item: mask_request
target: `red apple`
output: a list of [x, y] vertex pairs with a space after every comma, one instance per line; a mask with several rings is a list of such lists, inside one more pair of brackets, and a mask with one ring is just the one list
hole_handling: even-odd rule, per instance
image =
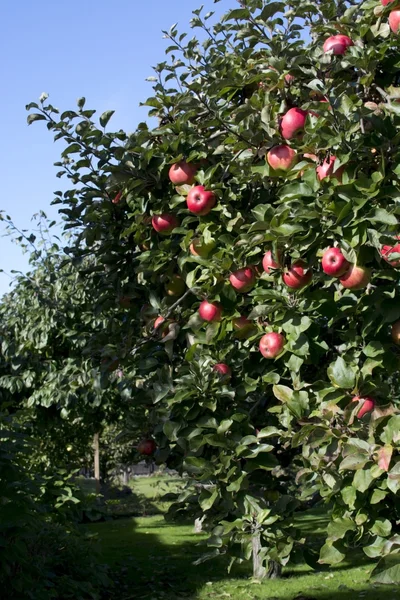
[[165, 287], [166, 291], [169, 296], [180, 296], [184, 293], [186, 285], [183, 279], [180, 275], [175, 274], [171, 278], [167, 283]]
[[229, 278], [232, 286], [239, 292], [247, 292], [254, 286], [255, 280], [255, 275], [253, 267], [245, 267], [231, 274]]
[[334, 51], [333, 52], [334, 55], [344, 55], [348, 48], [349, 47], [354, 45], [353, 41], [346, 35], [339, 34], [330, 37], [325, 40], [323, 47], [324, 52]]
[[189, 192], [187, 198], [187, 206], [190, 211], [197, 215], [202, 216], [207, 215], [212, 209], [216, 203], [216, 199], [214, 193], [205, 189], [203, 186], [194, 186]]
[[195, 238], [190, 245], [189, 248], [190, 251], [193, 256], [199, 256], [203, 258], [207, 258], [209, 254], [213, 249], [215, 247], [215, 243], [213, 242], [206, 244], [201, 240], [199, 238]]
[[173, 165], [172, 165], [169, 171], [169, 176], [170, 180], [173, 184], [178, 186], [188, 184], [186, 185], [191, 185], [194, 183], [194, 179], [197, 172], [197, 169], [194, 164], [190, 163], [186, 163], [185, 161], [181, 161]]
[[160, 316], [158, 316], [155, 320], [154, 325], [154, 329], [159, 329], [160, 327], [164, 322], [165, 321], [164, 317]]
[[122, 198], [122, 191], [119, 191], [112, 200], [112, 203], [115, 204], [119, 204]]
[[371, 273], [370, 269], [351, 264], [349, 268], [344, 275], [340, 278], [340, 282], [345, 289], [350, 289], [357, 290], [365, 288], [368, 284], [371, 277]]
[[[263, 258], [262, 265], [265, 272], [269, 274], [272, 273], [274, 269], [278, 269], [281, 265], [277, 262], [274, 259], [271, 251], [267, 251], [264, 256]], [[277, 255], [278, 262], [281, 258]]]
[[201, 302], [199, 309], [199, 314], [202, 320], [209, 322], [212, 322], [221, 320], [222, 314], [222, 309], [218, 303], [210, 303], [206, 300]]
[[350, 267], [350, 263], [346, 259], [339, 248], [335, 247], [332, 247], [326, 250], [322, 258], [322, 268], [325, 273], [333, 277], [339, 277], [343, 275], [348, 269]]
[[391, 337], [395, 344], [400, 345], [400, 321], [396, 321], [396, 322], [392, 324], [391, 331]]
[[150, 456], [154, 453], [157, 447], [155, 441], [151, 439], [144, 439], [139, 443], [137, 447], [137, 452], [138, 450], [139, 454]]
[[295, 77], [289, 73], [287, 73], [284, 78], [286, 84], [289, 85], [295, 81]]
[[176, 227], [178, 227], [179, 223], [175, 215], [171, 214], [164, 213], [157, 215], [153, 215], [152, 220], [152, 225], [155, 230], [159, 233], [163, 235], [167, 235], [171, 233]]
[[386, 6], [395, 0], [381, 0], [381, 4], [384, 6]]
[[295, 107], [288, 110], [283, 117], [281, 121], [280, 128], [282, 136], [286, 139], [291, 139], [302, 135], [306, 120], [308, 112], [300, 108]]
[[265, 358], [272, 359], [278, 356], [282, 352], [285, 342], [285, 337], [279, 333], [272, 332], [264, 335], [261, 339], [259, 343], [259, 348], [261, 353]]
[[392, 10], [389, 15], [389, 24], [390, 28], [393, 33], [397, 33], [399, 32], [400, 20], [400, 9], [396, 9], [398, 10]]
[[360, 396], [354, 396], [351, 402], [358, 403], [363, 400], [363, 403], [357, 414], [357, 417], [361, 419], [364, 415], [370, 412], [372, 412], [375, 406], [375, 400], [372, 398], [367, 396], [363, 396], [359, 397]]
[[296, 261], [290, 266], [288, 270], [283, 273], [282, 278], [284, 282], [289, 288], [294, 289], [300, 289], [304, 287], [311, 281], [312, 277], [312, 270], [310, 269], [307, 270], [307, 264], [301, 259]]
[[[383, 259], [387, 262], [393, 267], [399, 267], [400, 265], [400, 259], [390, 260], [390, 255], [393, 253], [399, 253], [400, 255], [400, 244], [395, 244], [394, 246], [384, 245], [381, 250], [381, 255]], [[400, 236], [396, 236], [396, 239], [400, 239]]]
[[329, 159], [325, 159], [323, 163], [316, 168], [317, 176], [320, 181], [327, 177], [336, 178], [340, 182], [342, 181], [342, 177], [344, 170], [344, 166], [342, 166], [334, 172], [336, 157], [331, 155]]
[[229, 366], [223, 363], [219, 363], [214, 365], [213, 370], [215, 372], [219, 375], [221, 379], [228, 379], [230, 378], [232, 374], [231, 370]]
[[290, 147], [286, 145], [279, 145], [274, 147], [268, 152], [267, 157], [267, 162], [273, 169], [286, 171], [291, 169], [295, 163], [297, 154], [295, 150]]

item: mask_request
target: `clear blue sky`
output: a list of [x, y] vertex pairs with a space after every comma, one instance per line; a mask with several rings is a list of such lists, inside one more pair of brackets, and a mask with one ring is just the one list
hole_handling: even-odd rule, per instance
[[[58, 2], [45, 0], [39, 3], [3, 0], [0, 24], [0, 51], [2, 58], [0, 70], [2, 92], [0, 97], [1, 133], [0, 155], [2, 192], [0, 208], [6, 211], [20, 228], [32, 228], [31, 217], [40, 210], [57, 219], [56, 207], [50, 207], [54, 190], [61, 189], [61, 181], [55, 177], [56, 169], [52, 164], [60, 158], [61, 142], [55, 143], [42, 122], [27, 127], [25, 105], [31, 101], [36, 101], [42, 92], [48, 92], [53, 105], [63, 110], [73, 108], [78, 97], [85, 95], [87, 108], [96, 108], [100, 114], [107, 109], [116, 110], [111, 126], [132, 131], [138, 122], [146, 118], [146, 109], [137, 106], [151, 94], [151, 84], [144, 79], [153, 74], [151, 67], [163, 59], [166, 43], [161, 32], [177, 22], [180, 32], [188, 31], [192, 11], [204, 3], [204, 12], [214, 10], [219, 14], [237, 6], [236, 0], [224, 0], [214, 5], [213, 0], [113, 0], [71, 0]], [[26, 271], [28, 259], [9, 238], [0, 237], [0, 267], [9, 273], [12, 269]], [[0, 272], [0, 295], [9, 289], [10, 278]]]

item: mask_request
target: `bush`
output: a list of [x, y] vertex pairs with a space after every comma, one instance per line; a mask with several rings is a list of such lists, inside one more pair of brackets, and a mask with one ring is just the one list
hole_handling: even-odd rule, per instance
[[[24, 432], [16, 424], [12, 418], [0, 414], [0, 582], [1, 596], [3, 600], [21, 600], [25, 599], [44, 600], [66, 600], [70, 598], [76, 600], [96, 599], [101, 598], [102, 592], [109, 583], [104, 567], [96, 562], [96, 555], [93, 549], [93, 544], [68, 526], [64, 519], [68, 513], [64, 510], [58, 513], [56, 507], [64, 508], [65, 503], [54, 492], [54, 478], [49, 477], [40, 481], [30, 476], [28, 457], [31, 444]], [[64, 524], [51, 522], [61, 516]], [[46, 490], [46, 483], [50, 485], [51, 490]], [[56, 499], [53, 503], [49, 502], [49, 498]]]

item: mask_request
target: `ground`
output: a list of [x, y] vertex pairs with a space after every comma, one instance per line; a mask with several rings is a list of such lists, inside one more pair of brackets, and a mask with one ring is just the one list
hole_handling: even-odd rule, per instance
[[[160, 512], [156, 515], [112, 520], [83, 526], [86, 531], [98, 536], [103, 560], [116, 570], [115, 581], [119, 600], [147, 599], [154, 600], [228, 598], [244, 600], [353, 600], [360, 598], [367, 600], [399, 600], [400, 590], [392, 587], [377, 587], [369, 585], [367, 581], [374, 564], [360, 553], [352, 555], [352, 563], [343, 563], [337, 568], [325, 568], [317, 573], [301, 563], [285, 570], [283, 579], [260, 583], [252, 582], [248, 568], [241, 566], [234, 568], [229, 575], [226, 569], [227, 563], [225, 559], [213, 559], [197, 566], [192, 563], [205, 552], [204, 541], [206, 536], [193, 533], [193, 523], [182, 525], [166, 523], [162, 514], [169, 504], [161, 500], [163, 493], [175, 490], [182, 485], [181, 480], [157, 476], [149, 478], [135, 478], [131, 483], [134, 495], [130, 503], [133, 512], [137, 512], [146, 505], [149, 512]], [[302, 514], [298, 523], [304, 531], [316, 535], [325, 525], [326, 519], [322, 510]]]

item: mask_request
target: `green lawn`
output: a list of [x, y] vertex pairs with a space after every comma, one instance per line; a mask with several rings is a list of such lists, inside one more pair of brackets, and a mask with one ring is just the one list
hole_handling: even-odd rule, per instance
[[[334, 569], [328, 568], [314, 573], [307, 565], [300, 563], [284, 571], [284, 577], [279, 580], [256, 583], [251, 580], [249, 568], [241, 566], [235, 567], [229, 576], [226, 570], [227, 560], [215, 559], [196, 566], [192, 564], [205, 550], [203, 543], [206, 536], [195, 534], [192, 525], [172, 525], [165, 522], [162, 515], [117, 520], [83, 526], [87, 531], [98, 535], [104, 561], [116, 570], [116, 582], [119, 600], [147, 599], [155, 600], [223, 598], [261, 600], [293, 600], [298, 597], [304, 600], [353, 600], [358, 597], [367, 600], [399, 600], [400, 590], [392, 587], [373, 587], [366, 582], [373, 565], [362, 553], [352, 556], [352, 565], [345, 563]], [[168, 478], [153, 477], [133, 479], [132, 485], [135, 497], [147, 499], [149, 510], [165, 511], [167, 505], [159, 499], [167, 491], [175, 490], [182, 485], [181, 481]], [[299, 517], [297, 524], [306, 534], [316, 536], [326, 527], [326, 518], [322, 511], [311, 511]]]
[[344, 564], [335, 569], [327, 569], [317, 573], [312, 571], [304, 564], [285, 570], [284, 579], [259, 583], [252, 582], [246, 569], [238, 568], [228, 575], [226, 571], [226, 561], [213, 559], [196, 567], [193, 562], [205, 549], [199, 544], [205, 537], [194, 533], [191, 525], [171, 525], [166, 523], [162, 517], [157, 516], [93, 524], [85, 526], [91, 533], [96, 532], [99, 536], [104, 560], [113, 567], [118, 566], [117, 585], [121, 585], [121, 600], [137, 598], [162, 599], [194, 598], [201, 600], [208, 598], [221, 598], [273, 600], [291, 600], [302, 594], [307, 598], [319, 600], [353, 600], [359, 598], [370, 600], [398, 600], [400, 591], [390, 587], [372, 587], [367, 584], [368, 575], [372, 567], [367, 561], [356, 567]]

